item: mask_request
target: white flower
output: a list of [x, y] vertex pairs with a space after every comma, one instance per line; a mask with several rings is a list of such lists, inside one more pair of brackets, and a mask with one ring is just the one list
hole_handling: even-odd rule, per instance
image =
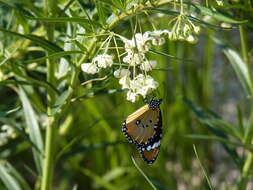
[[129, 74], [126, 74], [126, 75], [122, 77], [119, 81], [119, 82], [122, 86], [122, 89], [128, 89], [127, 96], [127, 100], [134, 102], [138, 99], [140, 95], [144, 97], [144, 98], [152, 91], [158, 87], [158, 84], [151, 76], [147, 75], [146, 76], [142, 74], [137, 75], [133, 80], [131, 80]]
[[135, 43], [135, 39], [136, 41], [137, 47], [139, 52], [145, 52], [149, 50], [150, 46], [147, 42], [151, 39], [150, 38], [148, 34], [146, 33], [142, 34], [140, 33], [136, 33], [135, 36], [136, 37], [132, 39]]
[[161, 36], [169, 33], [169, 30], [165, 30], [167, 29], [163, 30], [159, 30], [144, 32], [146, 33], [151, 37], [161, 37]]
[[113, 57], [111, 55], [105, 54], [99, 54], [101, 55], [97, 55], [93, 60], [94, 63], [97, 64], [98, 67], [101, 68], [111, 67], [113, 63]]
[[152, 44], [158, 46], [163, 45], [165, 43], [165, 39], [163, 38], [153, 38], [152, 40]]
[[136, 33], [132, 39], [133, 40], [128, 40], [124, 38], [122, 38], [122, 39], [125, 44], [125, 50], [128, 52], [135, 53], [136, 51], [140, 53], [144, 53], [149, 50], [150, 46], [151, 45], [147, 42], [150, 40], [149, 35], [148, 33], [140, 34], [142, 33]]
[[199, 26], [195, 26], [193, 27], [194, 29], [195, 34], [199, 34], [200, 32], [200, 27]]
[[8, 143], [8, 135], [7, 137], [6, 133], [2, 133], [1, 131], [0, 136], [0, 146], [4, 145]]
[[141, 95], [145, 98], [147, 94], [151, 93], [150, 92], [158, 87], [158, 83], [150, 76], [149, 75], [145, 76], [143, 74], [139, 74], [135, 79], [135, 83], [134, 86], [135, 90], [138, 90], [135, 92]]
[[232, 25], [229, 23], [222, 22], [221, 25], [222, 28], [232, 28]]
[[157, 63], [155, 60], [147, 61], [149, 60], [145, 61], [140, 65], [140, 68], [141, 70], [150, 71], [154, 68], [156, 67]]
[[119, 69], [115, 71], [114, 72], [114, 76], [117, 78], [121, 78], [127, 75], [129, 76], [130, 73], [128, 69]]
[[82, 71], [83, 71], [89, 74], [93, 74], [98, 73], [100, 69], [93, 63], [85, 63], [80, 65], [82, 66], [81, 67]]
[[126, 75], [122, 77], [119, 81], [119, 82], [122, 86], [122, 89], [129, 89], [130, 87], [130, 79], [128, 75]]
[[222, 0], [216, 0], [217, 5], [219, 6], [223, 6], [224, 5]]
[[195, 43], [197, 42], [197, 37], [196, 39], [193, 35], [189, 35], [186, 40], [190, 43], [194, 44]]
[[165, 42], [164, 36], [163, 38], [162, 35], [169, 34], [169, 31], [167, 30], [157, 30], [150, 32], [151, 31], [146, 32], [144, 32], [148, 34], [150, 39], [152, 40], [152, 44], [155, 45], [163, 45]]
[[5, 145], [7, 143], [8, 143], [9, 138], [14, 138], [18, 135], [17, 134], [14, 129], [10, 126], [5, 124], [5, 126], [4, 124], [1, 128], [0, 135], [0, 146]]
[[131, 53], [135, 51], [135, 46], [136, 48], [135, 43], [135, 42], [131, 40], [123, 39], [123, 41], [125, 45], [125, 50], [129, 53], [130, 52]]
[[135, 53], [129, 52], [124, 58], [123, 56], [123, 61], [124, 63], [128, 63], [129, 65], [133, 66], [137, 64], [137, 65], [141, 63], [145, 57], [146, 56], [142, 53]]
[[130, 90], [127, 92], [127, 100], [128, 100], [134, 103], [135, 102], [137, 101], [139, 97], [137, 93], [133, 92]]
[[13, 138], [15, 138], [17, 134], [16, 133], [14, 129], [9, 125], [6, 125], [6, 124], [2, 126], [2, 130], [4, 134], [5, 133], [8, 137]]

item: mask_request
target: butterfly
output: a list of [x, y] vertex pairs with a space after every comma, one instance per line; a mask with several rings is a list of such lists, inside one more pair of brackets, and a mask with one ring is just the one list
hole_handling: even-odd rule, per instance
[[159, 99], [157, 100], [151, 100], [148, 104], [143, 106], [128, 116], [122, 125], [122, 131], [123, 133], [130, 143], [135, 144], [141, 155], [143, 159], [146, 163], [151, 164], [155, 161], [158, 155], [160, 147], [160, 141], [162, 137], [162, 117], [160, 107], [159, 107], [163, 99]]

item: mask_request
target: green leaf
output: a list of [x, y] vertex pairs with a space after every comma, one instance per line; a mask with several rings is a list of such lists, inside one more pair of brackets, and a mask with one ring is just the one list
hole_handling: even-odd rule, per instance
[[18, 111], [18, 109], [19, 111], [21, 107], [19, 106], [15, 108], [7, 111], [0, 111], [0, 117], [4, 117], [8, 115]]
[[205, 7], [198, 4], [196, 4], [189, 2], [185, 2], [186, 5], [190, 6], [190, 8], [194, 10], [198, 13], [202, 13], [200, 14], [211, 16], [213, 18], [218, 19], [216, 20], [220, 21], [233, 24], [241, 24], [246, 23], [249, 21], [247, 20], [237, 20], [231, 17], [232, 16], [225, 15], [216, 11], [216, 10]]
[[100, 23], [104, 26], [106, 25], [106, 20], [107, 16], [106, 12], [106, 8], [104, 4], [102, 2], [98, 1], [97, 3], [96, 1], [96, 5], [98, 13]]
[[43, 38], [33, 35], [30, 34], [26, 35], [25, 35], [15, 32], [2, 28], [0, 28], [0, 32], [1, 31], [8, 34], [23, 38], [28, 39], [44, 48], [45, 49], [49, 51], [62, 51], [64, 50], [55, 44]]
[[[227, 122], [223, 121], [223, 120], [213, 113], [209, 113], [204, 111], [204, 110], [197, 106], [191, 101], [185, 97], [184, 96], [183, 100], [192, 110], [195, 114], [200, 122], [204, 124], [203, 126], [204, 126], [216, 136], [225, 140], [228, 140], [228, 134], [232, 135], [233, 137], [240, 138], [240, 134], [237, 128], [233, 126]], [[234, 159], [235, 162], [239, 167], [241, 160], [234, 148], [225, 143], [221, 143], [229, 155]]]
[[12, 165], [6, 161], [2, 161], [4, 160], [0, 161], [0, 177], [2, 181], [9, 190], [31, 190], [30, 186], [27, 183], [24, 179]]
[[253, 95], [253, 88], [250, 76], [248, 67], [247, 66], [243, 61], [241, 57], [237, 52], [237, 51], [233, 49], [226, 44], [222, 41], [220, 39], [214, 38], [214, 40], [222, 49], [224, 53], [228, 59], [237, 75], [242, 86], [245, 91], [246, 95], [252, 97]]
[[19, 90], [19, 94], [22, 104], [26, 122], [26, 127], [28, 128], [29, 132], [29, 137], [33, 144], [35, 144], [39, 151], [37, 151], [34, 147], [33, 149], [33, 153], [34, 159], [38, 173], [41, 174], [42, 174], [43, 154], [44, 156], [43, 150], [44, 152], [42, 137], [38, 123], [36, 119], [36, 115], [30, 103], [28, 98], [25, 93], [23, 89], [20, 86]]
[[68, 90], [67, 90], [62, 93], [61, 94], [56, 100], [56, 102], [52, 109], [52, 115], [56, 114], [57, 112], [66, 101], [69, 97], [71, 94], [72, 93]]
[[201, 140], [211, 140], [216, 141], [227, 144], [233, 145], [235, 147], [242, 147], [252, 152], [253, 152], [253, 148], [249, 145], [245, 145], [237, 142], [234, 142], [228, 139], [215, 136], [211, 135], [201, 135], [195, 134], [192, 134], [188, 135], [184, 135], [184, 137], [198, 140], [198, 139]]
[[64, 51], [62, 52], [58, 52], [50, 54], [50, 55], [39, 58], [34, 59], [30, 60], [25, 60], [24, 63], [31, 63], [44, 61], [51, 58], [59, 58], [74, 54], [82, 54], [85, 52], [79, 51]]
[[122, 4], [121, 0], [98, 0], [104, 3], [114, 7], [122, 11], [125, 11], [125, 7], [123, 3]]
[[[220, 26], [211, 24], [201, 20], [195, 17], [189, 16], [191, 15], [186, 15], [187, 18], [191, 20], [200, 24], [203, 24], [214, 28], [225, 29], [221, 27]], [[169, 15], [179, 15], [182, 13], [178, 12], [165, 9], [151, 8], [148, 9], [151, 10], [156, 11]]]
[[101, 24], [97, 23], [97, 22], [92, 20], [92, 21], [91, 23], [89, 19], [87, 19], [80, 17], [31, 17], [26, 15], [25, 17], [27, 18], [27, 19], [40, 21], [45, 22], [61, 23], [72, 22], [82, 23], [83, 24], [90, 25], [90, 24], [94, 26], [101, 27]]

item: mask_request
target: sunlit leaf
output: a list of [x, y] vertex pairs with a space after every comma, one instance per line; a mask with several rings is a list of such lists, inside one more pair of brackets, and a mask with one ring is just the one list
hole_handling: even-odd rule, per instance
[[19, 94], [22, 104], [25, 118], [26, 122], [26, 127], [27, 127], [29, 131], [29, 135], [30, 139], [36, 146], [39, 150], [39, 151], [33, 148], [33, 153], [34, 159], [38, 173], [42, 174], [43, 151], [44, 152], [42, 137], [38, 123], [36, 119], [36, 115], [31, 105], [27, 96], [22, 88], [20, 86], [19, 90]]

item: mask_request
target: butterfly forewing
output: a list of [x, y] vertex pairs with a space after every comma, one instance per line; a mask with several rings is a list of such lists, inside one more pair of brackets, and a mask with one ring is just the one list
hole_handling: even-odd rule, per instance
[[141, 155], [144, 161], [151, 165], [156, 159], [159, 152], [160, 146], [160, 141], [162, 137], [162, 121], [161, 112], [159, 107], [161, 100], [154, 100], [153, 102], [151, 101], [149, 105], [146, 105], [140, 108], [136, 111], [127, 117], [127, 118], [123, 123], [122, 132], [123, 130], [124, 135], [128, 138], [129, 142], [135, 144]]
[[155, 135], [156, 131], [159, 126], [158, 126], [160, 115], [160, 110], [161, 109], [157, 108], [154, 110], [150, 109], [147, 104], [145, 105], [129, 116], [123, 124], [123, 128], [122, 130], [129, 140], [130, 143], [134, 143], [138, 146], [145, 144], [147, 144], [151, 138]]

